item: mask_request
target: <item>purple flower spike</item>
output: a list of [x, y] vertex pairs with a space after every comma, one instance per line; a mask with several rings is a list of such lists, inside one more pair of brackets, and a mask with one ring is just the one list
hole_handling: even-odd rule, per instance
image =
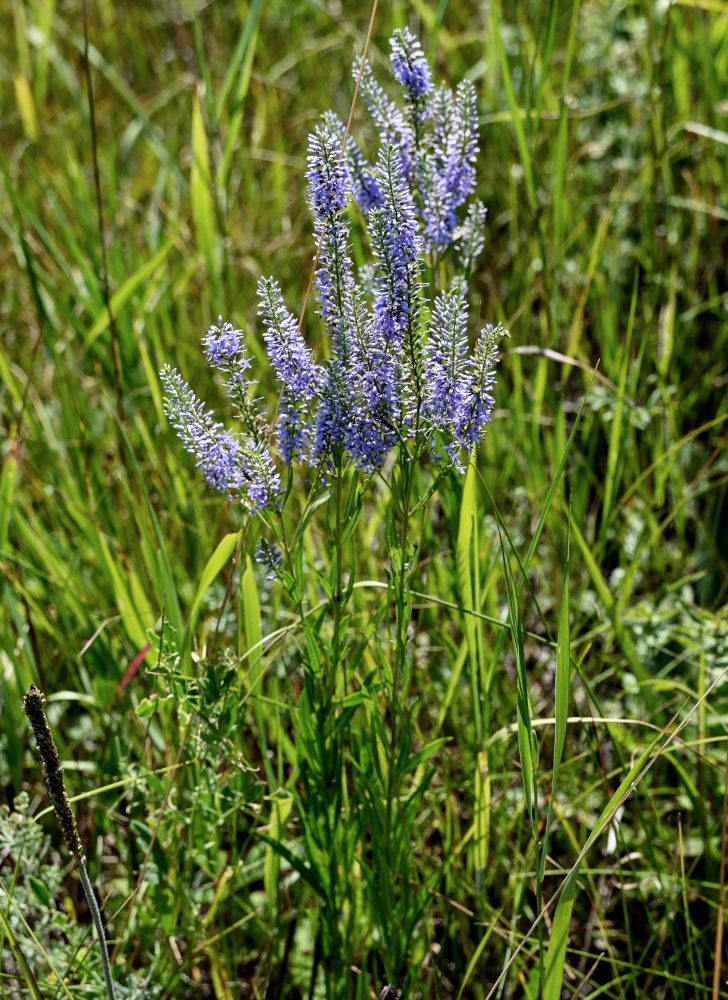
[[256, 561], [266, 569], [266, 579], [273, 580], [279, 576], [283, 565], [283, 556], [276, 544], [271, 542], [263, 537], [258, 544], [255, 554]]
[[423, 97], [429, 93], [432, 87], [430, 68], [420, 43], [407, 27], [395, 32], [390, 42], [393, 71], [396, 80], [405, 88], [411, 100]]
[[279, 382], [296, 396], [310, 401], [318, 391], [322, 373], [315, 361], [311, 350], [304, 341], [295, 318], [285, 307], [279, 284], [272, 277], [260, 279], [258, 284], [259, 312], [264, 328], [264, 337], [273, 369]]
[[311, 206], [317, 220], [331, 220], [346, 206], [348, 178], [346, 167], [341, 157], [341, 145], [337, 140], [336, 133], [329, 128], [318, 126], [309, 137], [308, 166], [307, 176]]
[[[243, 353], [244, 344], [241, 330], [235, 329], [231, 323], [223, 323], [222, 316], [218, 316], [218, 326], [211, 326], [203, 341], [206, 356], [209, 364], [214, 367], [223, 367]], [[250, 367], [250, 362], [243, 356], [238, 362], [245, 368]]]
[[206, 481], [230, 499], [242, 499], [253, 511], [272, 506], [281, 490], [280, 480], [273, 467], [269, 454], [262, 448], [225, 429], [222, 424], [215, 422], [211, 411], [206, 411], [203, 402], [198, 399], [176, 370], [166, 364], [160, 374], [165, 391], [164, 410], [187, 451], [193, 455]]
[[[375, 78], [369, 63], [365, 61], [361, 75], [360, 90], [364, 102], [369, 111], [380, 138], [382, 147], [393, 146], [399, 150], [403, 161], [403, 168], [407, 170], [413, 142], [412, 129], [395, 102], [389, 99], [381, 86]], [[352, 75], [358, 80], [361, 62], [358, 58], [352, 68]]]
[[489, 325], [482, 331], [475, 350], [469, 388], [455, 432], [461, 446], [469, 451], [478, 443], [487, 429], [495, 402], [491, 392], [495, 384], [495, 366], [498, 357], [497, 348], [497, 339], [506, 334], [499, 323], [497, 327]]
[[382, 194], [374, 175], [373, 168], [365, 159], [354, 137], [349, 133], [344, 147], [345, 128], [334, 112], [330, 111], [324, 114], [323, 118], [326, 128], [336, 137], [339, 149], [344, 148], [344, 157], [351, 189], [351, 195], [365, 215], [382, 204]]
[[384, 204], [382, 208], [371, 213], [369, 221], [370, 238], [379, 273], [378, 292], [374, 308], [380, 330], [388, 341], [399, 342], [405, 333], [417, 303], [420, 269], [418, 258], [421, 248], [421, 239], [418, 234], [414, 203], [392, 146], [381, 152], [377, 165], [376, 179], [384, 193]]

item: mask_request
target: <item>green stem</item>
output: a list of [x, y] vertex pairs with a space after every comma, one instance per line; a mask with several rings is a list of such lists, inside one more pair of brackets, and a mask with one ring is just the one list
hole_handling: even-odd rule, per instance
[[406, 688], [400, 692], [399, 687], [406, 673], [407, 635], [410, 618], [404, 614], [405, 604], [405, 594], [412, 571], [408, 557], [411, 494], [413, 477], [412, 473], [415, 456], [410, 456], [403, 448], [400, 452], [399, 464], [400, 468], [402, 522], [400, 528], [401, 563], [395, 582], [398, 593], [395, 599], [397, 618], [396, 627], [397, 635], [390, 710], [391, 716], [391, 740], [389, 750], [389, 764], [387, 782], [387, 810], [386, 817], [387, 825], [386, 838], [390, 846], [394, 817], [394, 805], [399, 796], [398, 781], [395, 781], [396, 759], [401, 737], [402, 708], [406, 695]]
[[91, 884], [83, 858], [79, 855], [74, 855], [74, 861], [79, 874], [81, 883], [91, 914], [96, 931], [106, 991], [109, 1000], [116, 1000], [115, 990], [112, 977], [104, 928], [99, 907]]
[[330, 673], [326, 687], [326, 696], [329, 703], [333, 698], [336, 685], [336, 673], [340, 656], [340, 626], [343, 607], [342, 596], [342, 554], [341, 545], [342, 523], [342, 480], [343, 470], [342, 456], [338, 454], [336, 464], [336, 482], [335, 493], [336, 513], [335, 536], [333, 541], [334, 555], [336, 562], [336, 578], [334, 598], [334, 628]]

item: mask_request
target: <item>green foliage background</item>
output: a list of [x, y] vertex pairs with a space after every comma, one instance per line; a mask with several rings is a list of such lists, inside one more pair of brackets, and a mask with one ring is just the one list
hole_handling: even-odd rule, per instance
[[[475, 317], [507, 326], [494, 422], [479, 457], [472, 522], [462, 527], [463, 482], [454, 476], [440, 490], [426, 544], [417, 609], [417, 742], [446, 736], [411, 850], [422, 871], [444, 865], [443, 881], [412, 951], [415, 996], [485, 996], [571, 866], [631, 764], [675, 717], [690, 721], [638, 783], [620, 817], [582, 863], [566, 960], [564, 996], [710, 996], [718, 915], [726, 732], [728, 529], [726, 433], [728, 379], [728, 6], [723, 2], [495, 3], [380, 4], [369, 54], [383, 78], [391, 29], [406, 23], [419, 32], [442, 80], [474, 79], [482, 112], [478, 194], [490, 208], [486, 248], [471, 283]], [[308, 284], [313, 248], [303, 180], [307, 134], [329, 106], [346, 119], [354, 88], [348, 67], [363, 47], [370, 10], [349, 2], [92, 3], [87, 27], [106, 253], [101, 252], [81, 8], [70, 2], [12, 0], [0, 10], [0, 77], [3, 81], [0, 224], [0, 416], [3, 432], [0, 495], [0, 779], [7, 804], [0, 815], [0, 909], [3, 913], [0, 996], [54, 996], [98, 988], [96, 960], [73, 921], [88, 922], [73, 876], [59, 881], [50, 862], [61, 857], [51, 817], [32, 824], [44, 796], [21, 707], [22, 692], [33, 682], [46, 691], [94, 876], [103, 890], [111, 926], [118, 978], [136, 996], [306, 996], [313, 962], [314, 908], [289, 866], [255, 836], [256, 826], [296, 847], [285, 780], [295, 762], [288, 715], [300, 685], [293, 648], [273, 646], [240, 660], [255, 638], [290, 623], [275, 591], [258, 575], [261, 616], [256, 620], [230, 559], [202, 595], [203, 569], [225, 535], [240, 529], [240, 514], [203, 487], [163, 418], [157, 371], [168, 360], [214, 403], [221, 397], [199, 354], [199, 338], [219, 313], [249, 330], [254, 353], [263, 359], [254, 310], [256, 278], [273, 272], [295, 312]], [[556, 633], [566, 562], [570, 506], [570, 714], [543, 879], [523, 796], [515, 728], [518, 665], [525, 668], [538, 744], [537, 784], [543, 807], [551, 791]], [[540, 515], [551, 501], [520, 592], [524, 664], [503, 627], [508, 597], [494, 511], [507, 528], [509, 569], [519, 581]], [[503, 978], [502, 996], [535, 997], [550, 917], [527, 940]], [[181, 635], [192, 608], [198, 613], [190, 634], [194, 681], [153, 650], [140, 662], [150, 629]], [[382, 505], [372, 501], [359, 540], [360, 578], [382, 583]], [[368, 941], [356, 996], [377, 996], [382, 983]], [[374, 586], [357, 597], [358, 621], [368, 622], [381, 597]], [[307, 555], [326, 569], [326, 531], [321, 524]], [[360, 107], [353, 128], [365, 147], [372, 134]], [[305, 333], [318, 344], [315, 310], [308, 307]], [[573, 445], [566, 442], [590, 384]], [[261, 365], [261, 393], [273, 388]]]

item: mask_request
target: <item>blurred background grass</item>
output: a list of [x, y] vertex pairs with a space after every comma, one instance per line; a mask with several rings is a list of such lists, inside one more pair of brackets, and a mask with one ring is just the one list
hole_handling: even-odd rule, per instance
[[[154, 659], [135, 660], [161, 616], [181, 632], [204, 567], [220, 537], [240, 525], [240, 516], [200, 484], [163, 418], [156, 371], [169, 360], [214, 404], [221, 397], [199, 354], [199, 338], [219, 313], [245, 327], [259, 356], [254, 289], [259, 274], [275, 274], [296, 313], [308, 282], [313, 250], [303, 179], [307, 134], [329, 106], [345, 119], [352, 96], [351, 61], [363, 47], [370, 11], [359, 3], [92, 3], [87, 26], [106, 255], [101, 251], [81, 10], [72, 3], [12, 0], [0, 10], [1, 111], [0, 408], [3, 430], [0, 502], [0, 643], [2, 710], [0, 777], [8, 807], [24, 788], [36, 812], [41, 792], [19, 701], [31, 681], [49, 693], [75, 794], [135, 778], [78, 806], [94, 873], [110, 893], [107, 917], [131, 894], [157, 821], [152, 877], [114, 924], [124, 976], [151, 970], [167, 996], [305, 995], [312, 951], [304, 921], [285, 950], [297, 889], [284, 887], [274, 917], [261, 903], [263, 857], [252, 833], [234, 817], [255, 803], [268, 814], [259, 780], [243, 770], [221, 801], [219, 777], [230, 765], [232, 721], [219, 715], [218, 669], [207, 662], [228, 579], [224, 573], [204, 597], [194, 643], [196, 661], [208, 671], [209, 729], [198, 729], [188, 776], [166, 797], [166, 778], [137, 776], [177, 761], [183, 725], [172, 710], [148, 723], [136, 710], [155, 685]], [[391, 29], [408, 23], [428, 47], [440, 80], [474, 79], [482, 112], [478, 194], [489, 208], [486, 249], [471, 282], [476, 319], [507, 325], [495, 418], [478, 466], [521, 558], [528, 548], [593, 368], [598, 366], [566, 468], [531, 563], [521, 608], [525, 628], [544, 639], [555, 633], [571, 501], [572, 713], [632, 720], [622, 725], [576, 723], [569, 727], [545, 896], [571, 864], [632, 758], [678, 710], [688, 710], [728, 663], [727, 628], [728, 82], [728, 5], [721, 3], [483, 3], [381, 4], [369, 58], [384, 78]], [[710, 992], [716, 925], [728, 699], [721, 683], [637, 791], [605, 854], [595, 853], [584, 875], [567, 962], [567, 996], [702, 996]], [[470, 686], [451, 677], [469, 651], [464, 616], [423, 602], [419, 726], [450, 735], [415, 851], [425, 858], [453, 858], [478, 809], [478, 753], [488, 744], [489, 863], [452, 865], [419, 951], [422, 996], [483, 996], [535, 916], [533, 874], [536, 862], [515, 761], [515, 669], [499, 631], [484, 624], [480, 647], [487, 687], [486, 734], [475, 735]], [[46, 949], [74, 983], [94, 958], [69, 949], [68, 914], [84, 907], [70, 887], [59, 910], [21, 872], [20, 853], [46, 870], [50, 849], [21, 812], [4, 811], [3, 881]], [[464, 598], [454, 561], [462, 483], [455, 477], [442, 488], [422, 588], [460, 607]], [[480, 610], [500, 618], [506, 600], [493, 509], [482, 491], [477, 504]], [[553, 652], [534, 638], [525, 650], [536, 717], [553, 716]], [[534, 996], [535, 939], [519, 956], [505, 980], [504, 996]], [[266, 750], [245, 702], [235, 720], [235, 753], [259, 763]], [[264, 632], [281, 623], [277, 599], [260, 580]], [[43, 954], [16, 924], [40, 983], [52, 973]], [[548, 790], [552, 730], [540, 727], [542, 790]], [[371, 153], [373, 136], [359, 107], [354, 131]], [[234, 601], [222, 614], [221, 636], [236, 634]], [[283, 992], [271, 992], [284, 953], [289, 972]], [[374, 968], [362, 973], [362, 997], [378, 990]], [[277, 696], [288, 673], [271, 675], [266, 693]], [[376, 539], [380, 510], [372, 507], [367, 536]], [[314, 310], [309, 307], [305, 332], [318, 342]], [[3, 977], [17, 976], [10, 953], [3, 952]], [[377, 556], [363, 546], [361, 577]], [[2, 991], [31, 988], [8, 977]], [[273, 389], [261, 367], [261, 392]]]

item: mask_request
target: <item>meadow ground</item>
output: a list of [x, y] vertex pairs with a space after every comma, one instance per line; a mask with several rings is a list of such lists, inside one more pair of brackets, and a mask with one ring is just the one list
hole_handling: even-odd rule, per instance
[[[352, 547], [358, 583], [347, 610], [351, 636], [366, 636], [335, 710], [345, 721], [343, 831], [352, 866], [335, 871], [350, 907], [340, 915], [343, 955], [332, 956], [320, 883], [310, 874], [311, 823], [329, 815], [306, 782], [303, 644], [311, 638], [283, 593], [251, 559], [263, 529], [203, 484], [164, 417], [158, 369], [174, 364], [216, 408], [224, 399], [200, 352], [200, 338], [220, 313], [248, 331], [261, 395], [276, 403], [255, 313], [258, 276], [275, 274], [296, 314], [307, 289], [314, 250], [304, 180], [307, 135], [331, 106], [345, 121], [354, 92], [350, 64], [363, 48], [371, 10], [349, 1], [90, 3], [86, 55], [81, 5], [59, 0], [11, 0], [0, 9], [1, 146], [0, 559], [0, 887], [1, 997], [104, 996], [88, 911], [48, 805], [21, 697], [32, 682], [45, 691], [93, 881], [102, 897], [119, 997], [377, 997], [385, 981], [413, 997], [728, 997], [724, 923], [728, 672], [728, 6], [721, 0], [493, 4], [452, 1], [379, 4], [369, 56], [384, 80], [392, 29], [408, 24], [424, 42], [439, 81], [474, 81], [481, 127], [476, 192], [489, 208], [485, 249], [470, 278], [472, 338], [484, 322], [504, 323], [494, 419], [467, 480], [453, 472], [438, 485], [412, 574], [411, 675], [403, 743], [406, 815], [385, 913], [377, 867], [394, 859], [365, 822], [376, 801], [356, 796], [367, 728], [378, 717], [382, 741], [392, 737], [375, 649], [389, 622], [384, 489], [367, 493]], [[333, 556], [324, 504], [306, 533], [307, 607], [324, 602]], [[315, 308], [309, 305], [303, 331], [318, 351], [323, 349]], [[358, 104], [352, 129], [367, 149], [373, 130]]]

